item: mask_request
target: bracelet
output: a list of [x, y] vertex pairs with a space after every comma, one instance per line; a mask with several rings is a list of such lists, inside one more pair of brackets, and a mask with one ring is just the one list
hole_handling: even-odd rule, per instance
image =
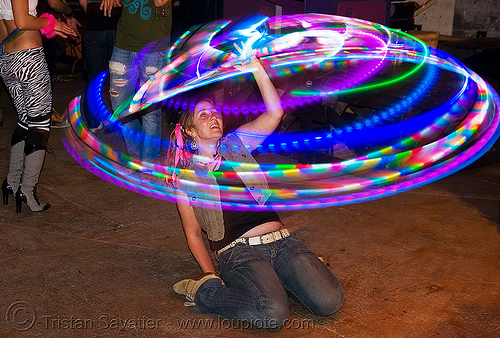
[[44, 13], [39, 17], [46, 18], [49, 20], [49, 24], [48, 24], [44, 27], [40, 29], [39, 30], [41, 34], [48, 38], [52, 38], [56, 36], [55, 27], [55, 19], [53, 15], [48, 13]]
[[66, 18], [72, 18], [74, 16], [74, 12], [72, 8], [71, 9], [71, 10], [69, 14], [64, 14], [63, 12], [63, 16]]

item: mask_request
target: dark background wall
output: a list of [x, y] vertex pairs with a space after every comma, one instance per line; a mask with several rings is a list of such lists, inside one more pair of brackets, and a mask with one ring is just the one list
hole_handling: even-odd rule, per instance
[[488, 37], [500, 37], [500, 0], [456, 0], [454, 18], [453, 31], [453, 35], [474, 37], [477, 31], [486, 31]]

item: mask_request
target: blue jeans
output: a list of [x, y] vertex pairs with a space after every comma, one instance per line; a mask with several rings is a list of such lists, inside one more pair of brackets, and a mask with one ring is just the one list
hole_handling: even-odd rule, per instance
[[289, 316], [289, 306], [288, 295], [294, 299], [305, 308], [316, 315], [325, 316], [337, 312], [342, 306], [344, 298], [344, 291], [342, 285], [331, 272], [294, 234], [284, 239], [272, 243], [253, 246], [245, 244], [239, 244], [234, 247], [223, 252], [219, 258], [219, 268], [224, 284], [218, 279], [209, 279], [200, 286], [195, 296], [196, 308], [199, 312], [232, 318], [249, 322], [257, 327], [272, 328], [278, 328], [282, 326]]
[[[136, 93], [136, 90], [148, 80], [154, 76], [156, 72], [165, 66], [166, 62], [166, 52], [158, 52], [144, 53], [128, 51], [115, 47], [109, 64], [110, 74], [110, 95], [112, 108], [114, 111], [124, 102]], [[158, 108], [142, 115], [134, 117], [131, 121], [126, 123], [122, 132], [128, 153], [131, 157], [150, 162], [155, 161], [159, 156], [161, 140], [161, 110]]]
[[[88, 83], [102, 72], [108, 69], [108, 63], [111, 57], [114, 46], [116, 33], [116, 30], [102, 30], [98, 31], [88, 30], [84, 32], [83, 41], [83, 52], [86, 81]], [[88, 127], [91, 128], [97, 128], [100, 122], [92, 113], [87, 104], [87, 95], [85, 95], [83, 99], [83, 113], [86, 118]]]

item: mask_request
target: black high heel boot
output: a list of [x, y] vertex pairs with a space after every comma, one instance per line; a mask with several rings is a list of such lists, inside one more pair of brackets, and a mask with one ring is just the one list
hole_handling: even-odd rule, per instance
[[32, 191], [26, 194], [21, 190], [20, 186], [15, 196], [16, 202], [16, 213], [21, 213], [21, 208], [23, 203], [29, 207], [31, 211], [36, 212], [44, 211], [50, 208], [51, 205], [49, 203], [41, 204], [38, 199], [36, 192], [36, 187], [33, 187]]
[[27, 205], [31, 211], [36, 212], [47, 210], [50, 206], [50, 204], [41, 204], [38, 199], [36, 192], [36, 188], [44, 160], [46, 151], [43, 149], [37, 151], [36, 147], [26, 142], [25, 151], [25, 163], [20, 185], [16, 193], [16, 212], [21, 213], [21, 207], [23, 203]]
[[32, 212], [38, 212], [46, 210], [50, 208], [50, 204], [41, 204], [38, 200], [36, 192], [36, 187], [44, 161], [46, 152], [46, 147], [48, 139], [49, 133], [42, 130], [33, 130], [29, 129], [25, 143], [24, 152], [24, 167], [19, 188], [16, 193], [16, 212], [20, 214], [22, 203], [26, 204]]
[[3, 200], [3, 205], [8, 205], [8, 201], [9, 195], [10, 194], [14, 197], [15, 197], [14, 194], [12, 187], [7, 183], [7, 179], [6, 178], [3, 182], [1, 187]]
[[14, 197], [20, 183], [21, 178], [24, 164], [24, 154], [25, 142], [27, 131], [26, 131], [18, 125], [14, 131], [11, 141], [10, 157], [9, 162], [9, 166], [7, 176], [2, 185], [2, 190], [3, 204], [8, 206], [8, 199], [10, 194]]

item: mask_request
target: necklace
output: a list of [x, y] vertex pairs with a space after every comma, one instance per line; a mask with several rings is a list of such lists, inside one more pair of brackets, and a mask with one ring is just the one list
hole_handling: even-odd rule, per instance
[[[218, 161], [220, 161], [220, 156], [217, 152], [216, 154], [214, 154], [211, 160], [207, 161], [205, 160], [209, 157], [198, 155], [194, 155], [193, 159], [196, 164], [205, 166], [209, 166], [215, 163], [216, 165]], [[217, 166], [215, 165], [214, 165], [215, 168]]]

